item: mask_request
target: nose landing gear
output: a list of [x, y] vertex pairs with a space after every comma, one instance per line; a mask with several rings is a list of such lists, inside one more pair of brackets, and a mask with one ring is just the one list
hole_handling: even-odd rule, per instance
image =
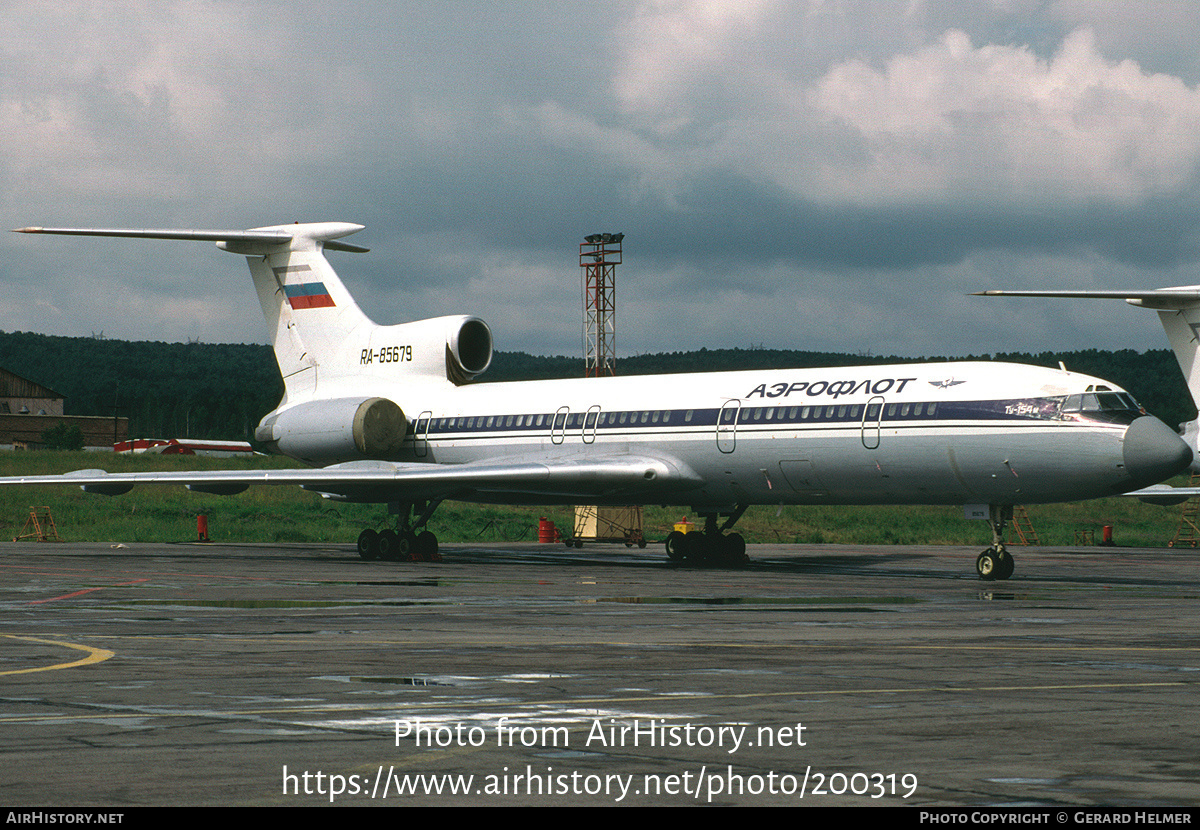
[[1013, 510], [1012, 505], [989, 505], [989, 523], [992, 529], [993, 541], [992, 546], [978, 555], [976, 562], [976, 569], [980, 578], [987, 581], [1006, 580], [1012, 575], [1015, 566], [1013, 558], [1004, 545], [1003, 536], [1006, 523], [1012, 520]]

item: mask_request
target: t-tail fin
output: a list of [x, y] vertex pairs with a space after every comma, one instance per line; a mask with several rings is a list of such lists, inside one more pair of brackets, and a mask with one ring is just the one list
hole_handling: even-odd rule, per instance
[[441, 317], [389, 326], [377, 326], [361, 311], [324, 256], [326, 250], [365, 252], [369, 250], [339, 240], [364, 228], [359, 224], [329, 222], [270, 226], [246, 230], [183, 230], [60, 228], [29, 227], [16, 232], [90, 236], [214, 241], [220, 249], [246, 256], [286, 390], [280, 409], [305, 400], [338, 398], [360, 394], [365, 385], [383, 388], [408, 381], [467, 383], [489, 367], [492, 355], [492, 334], [484, 321], [468, 315]]
[[356, 251], [367, 250], [335, 241], [362, 229], [361, 225], [345, 223], [309, 223], [254, 229], [247, 233], [270, 232], [286, 233], [290, 236], [284, 243], [266, 243], [238, 238], [218, 241], [218, 248], [246, 255], [285, 387], [287, 399], [307, 398], [315, 394], [319, 380], [336, 380], [348, 371], [347, 360], [340, 359], [345, 342], [363, 337], [375, 325], [361, 311], [324, 256], [324, 249]]
[[[1200, 406], [1200, 286], [1166, 290], [1154, 297], [1145, 299], [1131, 298], [1130, 304], [1157, 310], [1163, 326], [1183, 374], [1195, 406]], [[1189, 296], [1181, 296], [1185, 291]]]
[[65, 235], [215, 241], [220, 249], [246, 255], [286, 390], [285, 399], [311, 397], [322, 374], [340, 377], [349, 369], [348, 361], [339, 358], [342, 345], [359, 332], [361, 340], [370, 336], [364, 331], [375, 326], [361, 311], [326, 259], [324, 249], [365, 253], [369, 249], [336, 241], [362, 229], [362, 225], [347, 223], [300, 223], [243, 230], [197, 230], [62, 228], [27, 227], [16, 232]]

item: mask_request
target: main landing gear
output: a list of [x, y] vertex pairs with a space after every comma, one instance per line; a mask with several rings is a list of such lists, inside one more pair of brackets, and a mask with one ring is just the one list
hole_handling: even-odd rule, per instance
[[1009, 579], [1014, 570], [1014, 561], [1012, 556], [1007, 550], [1003, 542], [1004, 527], [1012, 518], [1014, 508], [1010, 505], [989, 505], [989, 522], [991, 526], [993, 538], [992, 546], [982, 552], [978, 557], [976, 563], [977, 572], [980, 578], [988, 581]]
[[424, 527], [442, 499], [431, 502], [402, 502], [389, 505], [389, 512], [398, 515], [397, 530], [385, 529], [378, 532], [369, 528], [362, 531], [357, 541], [357, 549], [360, 557], [366, 560], [379, 559], [397, 561], [441, 561], [437, 537]]
[[724, 534], [745, 512], [746, 506], [738, 506], [722, 526], [717, 525], [718, 513], [704, 513], [705, 527], [703, 532], [685, 533], [673, 530], [667, 537], [665, 544], [668, 557], [671, 561], [705, 565], [743, 565], [749, 561], [744, 538], [738, 533]]

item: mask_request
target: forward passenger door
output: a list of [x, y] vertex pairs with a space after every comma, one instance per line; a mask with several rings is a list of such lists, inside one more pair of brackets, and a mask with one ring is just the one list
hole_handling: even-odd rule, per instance
[[733, 453], [736, 443], [736, 432], [740, 409], [740, 400], [728, 400], [722, 407], [718, 414], [717, 420], [716, 437], [718, 449], [724, 453]]

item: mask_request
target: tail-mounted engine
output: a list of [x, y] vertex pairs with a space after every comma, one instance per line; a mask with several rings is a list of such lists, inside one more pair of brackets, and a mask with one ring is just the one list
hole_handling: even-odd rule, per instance
[[372, 373], [391, 379], [413, 376], [444, 378], [458, 385], [468, 382], [488, 369], [492, 358], [493, 344], [490, 329], [481, 318], [463, 315], [439, 317], [390, 326], [373, 327], [369, 341], [359, 354], [353, 345], [354, 372]]
[[446, 369], [448, 379], [457, 384], [462, 384], [483, 373], [490, 365], [493, 352], [493, 343], [490, 329], [482, 319], [475, 317], [461, 317], [458, 326], [452, 326], [448, 334], [446, 352]]
[[255, 431], [256, 440], [265, 443], [274, 451], [315, 464], [358, 459], [389, 459], [399, 452], [407, 431], [408, 422], [400, 407], [391, 400], [375, 397], [364, 400], [352, 398], [309, 401], [270, 415], [262, 421]]

